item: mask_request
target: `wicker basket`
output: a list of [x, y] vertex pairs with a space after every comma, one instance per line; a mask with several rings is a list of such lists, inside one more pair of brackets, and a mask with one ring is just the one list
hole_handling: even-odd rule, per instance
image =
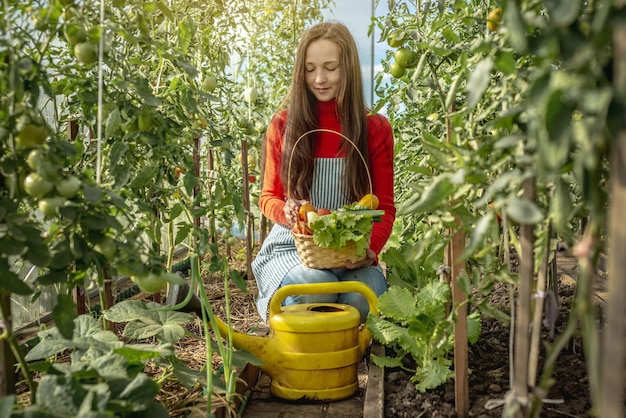
[[[355, 263], [362, 261], [366, 258], [366, 254], [359, 256], [356, 255], [356, 246], [352, 240], [339, 250], [328, 247], [320, 247], [314, 241], [312, 235], [297, 234], [292, 230], [293, 235], [297, 251], [303, 265], [310, 268], [320, 269], [343, 268], [348, 261]], [[294, 144], [294, 149], [298, 144], [306, 135], [317, 132], [328, 132], [336, 134], [340, 136], [351, 144], [358, 152], [366, 168], [371, 193], [373, 193], [371, 175], [367, 164], [364, 157], [354, 142], [339, 132], [327, 129], [315, 129], [302, 134]], [[293, 152], [289, 160], [288, 172], [291, 171]], [[288, 182], [287, 195], [289, 196], [290, 187]]]
[[313, 240], [313, 236], [293, 233], [293, 235], [297, 251], [303, 265], [310, 268], [319, 269], [344, 268], [347, 261], [354, 263], [360, 262], [366, 258], [366, 253], [359, 257], [356, 254], [356, 247], [354, 242], [350, 241], [340, 250], [328, 247], [319, 247]]

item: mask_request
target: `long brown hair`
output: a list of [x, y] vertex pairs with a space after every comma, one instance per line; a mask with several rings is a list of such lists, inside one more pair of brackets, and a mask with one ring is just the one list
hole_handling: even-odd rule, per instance
[[[364, 98], [361, 70], [356, 43], [353, 37], [345, 25], [334, 22], [323, 22], [310, 27], [304, 34], [299, 43], [294, 64], [292, 82], [287, 99], [289, 109], [283, 144], [283, 156], [281, 166], [281, 179], [285, 188], [289, 188], [290, 197], [298, 199], [310, 199], [310, 189], [312, 184], [315, 146], [313, 141], [303, 139], [294, 150], [294, 144], [300, 136], [311, 130], [318, 128], [317, 100], [307, 87], [305, 80], [305, 62], [307, 47], [314, 41], [325, 39], [333, 42], [339, 47], [340, 59], [341, 80], [336, 101], [337, 112], [342, 129], [342, 133], [353, 141], [365, 158], [368, 164], [366, 168], [359, 154], [349, 142], [343, 140], [343, 150], [346, 160], [344, 180], [350, 194], [349, 199], [355, 201], [369, 191], [369, 182], [366, 170], [369, 169], [367, 116], [368, 112]], [[289, 159], [293, 151], [292, 169], [289, 173]]]

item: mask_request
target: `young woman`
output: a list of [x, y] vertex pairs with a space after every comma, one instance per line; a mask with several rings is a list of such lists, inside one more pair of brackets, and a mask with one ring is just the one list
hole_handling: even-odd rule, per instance
[[[394, 152], [392, 130], [388, 120], [383, 115], [370, 115], [365, 103], [357, 47], [352, 35], [343, 24], [325, 22], [314, 25], [304, 33], [297, 50], [291, 87], [283, 108], [273, 117], [266, 134], [264, 156], [264, 180], [259, 203], [261, 210], [274, 224], [252, 266], [259, 290], [257, 307], [262, 317], [267, 320], [269, 300], [279, 287], [290, 284], [356, 280], [367, 284], [379, 296], [388, 288], [378, 260], [378, 255], [389, 238], [395, 217], [393, 160]], [[297, 219], [299, 206], [308, 201], [315, 207], [334, 210], [356, 201], [371, 191], [367, 169], [371, 174], [372, 190], [379, 200], [379, 209], [385, 212], [381, 222], [374, 223], [371, 240], [366, 259], [358, 264], [347, 263], [345, 268], [324, 270], [307, 268], [301, 264], [290, 228]], [[307, 303], [344, 303], [357, 307], [364, 323], [370, 306], [360, 293], [349, 292], [340, 294], [298, 295], [286, 297], [284, 304]], [[365, 167], [362, 158], [352, 144], [333, 132], [306, 133], [316, 129], [321, 129], [339, 132], [354, 142], [369, 165]], [[293, 167], [289, 171], [289, 158]], [[304, 133], [304, 138], [294, 145]]]

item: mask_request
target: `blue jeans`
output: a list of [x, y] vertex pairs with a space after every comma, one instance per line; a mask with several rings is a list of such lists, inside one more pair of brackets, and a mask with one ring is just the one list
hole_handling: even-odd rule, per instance
[[[345, 268], [322, 270], [309, 268], [302, 265], [298, 265], [291, 270], [282, 280], [281, 286], [293, 284], [317, 283], [351, 281], [358, 281], [364, 283], [370, 287], [377, 296], [382, 295], [387, 289], [387, 284], [385, 278], [381, 272], [374, 268], [349, 269]], [[293, 295], [285, 298], [282, 305], [287, 305], [307, 303], [341, 303], [353, 306], [360, 312], [361, 318], [361, 323], [365, 322], [369, 309], [369, 304], [364, 296], [356, 292], [347, 292], [338, 294], [313, 294]]]

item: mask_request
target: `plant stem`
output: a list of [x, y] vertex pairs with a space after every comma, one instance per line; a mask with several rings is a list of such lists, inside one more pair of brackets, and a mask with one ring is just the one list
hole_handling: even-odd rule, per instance
[[0, 341], [5, 340], [7, 341], [25, 379], [26, 379], [30, 394], [31, 403], [35, 405], [36, 399], [36, 386], [27, 362], [16, 338], [12, 331], [12, 326], [11, 322], [10, 309], [6, 302], [6, 298], [0, 298], [0, 308], [1, 318], [4, 323], [4, 330], [0, 336]]

